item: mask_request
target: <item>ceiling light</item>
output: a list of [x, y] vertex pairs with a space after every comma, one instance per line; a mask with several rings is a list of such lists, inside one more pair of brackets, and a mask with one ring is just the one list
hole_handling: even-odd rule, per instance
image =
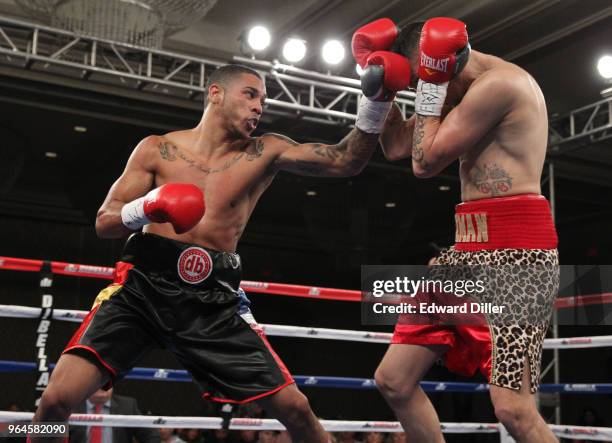
[[385, 202], [385, 207], [389, 208], [393, 208], [396, 207], [396, 203], [394, 202], [387, 202], [386, 204]]
[[440, 185], [439, 188], [440, 191], [448, 191], [450, 190], [450, 186], [444, 185]]
[[255, 26], [249, 30], [247, 37], [247, 42], [251, 49], [256, 51], [260, 51], [268, 47], [271, 41], [271, 37], [270, 33], [266, 27], [260, 26]]
[[306, 194], [308, 196], [316, 196], [317, 194], [317, 192], [315, 191], [307, 191]]
[[612, 56], [606, 55], [600, 58], [597, 64], [597, 68], [601, 76], [606, 79], [612, 79]]
[[56, 152], [48, 151], [49, 152], [45, 152], [45, 156], [48, 158], [57, 158], [58, 154]]
[[307, 48], [304, 40], [299, 39], [295, 38], [290, 38], [292, 39], [287, 40], [283, 47], [282, 54], [287, 61], [291, 63], [296, 63], [300, 61], [305, 57]]
[[82, 133], [87, 132], [87, 127], [81, 126], [74, 126], [74, 131]]
[[345, 55], [345, 49], [341, 42], [337, 40], [329, 40], [323, 45], [322, 50], [322, 56], [325, 62], [331, 65], [336, 65], [340, 63], [344, 59]]

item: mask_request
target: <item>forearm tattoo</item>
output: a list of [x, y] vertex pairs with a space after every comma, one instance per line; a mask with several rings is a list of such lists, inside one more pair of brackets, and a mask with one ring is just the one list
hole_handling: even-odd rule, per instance
[[379, 134], [372, 134], [364, 132], [357, 128], [355, 128], [342, 140], [338, 143], [334, 145], [326, 145], [316, 144], [312, 145], [313, 152], [319, 156], [327, 158], [345, 165], [350, 171], [357, 171], [361, 170], [370, 158], [378, 142]]
[[482, 166], [476, 165], [470, 175], [470, 181], [481, 193], [493, 196], [500, 196], [506, 193], [511, 189], [513, 180], [506, 170], [495, 163], [484, 163]]
[[188, 164], [190, 168], [194, 168], [207, 175], [224, 171], [231, 167], [244, 157], [246, 161], [251, 161], [255, 160], [263, 155], [264, 145], [261, 139], [256, 138], [250, 141], [244, 151], [238, 153], [232, 158], [228, 160], [219, 167], [213, 168], [203, 165], [189, 156], [175, 145], [168, 142], [160, 142], [158, 146], [162, 159], [172, 162], [180, 159]]
[[[360, 171], [370, 158], [377, 144], [379, 135], [377, 134], [369, 134], [355, 128], [342, 140], [338, 143], [333, 145], [329, 145], [318, 143], [308, 143], [303, 145], [304, 149], [308, 149], [317, 156], [331, 161], [334, 167], [344, 167], [351, 172], [356, 172]], [[329, 175], [330, 171], [330, 161], [315, 161], [296, 158], [292, 160], [292, 169], [301, 173], [314, 176], [322, 176]], [[299, 146], [300, 144], [287, 137], [277, 134], [268, 134], [268, 135], [282, 140], [288, 143], [292, 146]]]
[[413, 161], [417, 163], [422, 169], [427, 170], [431, 167], [430, 166], [425, 159], [424, 149], [422, 145], [425, 134], [425, 117], [416, 114], [415, 128], [414, 129], [412, 149], [412, 157]]

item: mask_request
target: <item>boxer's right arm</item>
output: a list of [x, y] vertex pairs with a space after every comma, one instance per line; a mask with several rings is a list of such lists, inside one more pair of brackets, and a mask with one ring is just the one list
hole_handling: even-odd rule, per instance
[[96, 232], [99, 238], [124, 238], [133, 232], [124, 225], [121, 216], [121, 210], [125, 204], [144, 195], [153, 188], [156, 165], [159, 154], [157, 146], [157, 137], [151, 136], [141, 141], [132, 153], [122, 174], [112, 186], [97, 214], [96, 221]]
[[411, 157], [412, 149], [412, 139], [414, 131], [415, 119], [414, 114], [405, 121], [398, 106], [394, 105], [388, 115], [382, 132], [380, 138], [381, 147], [386, 158], [391, 161], [397, 161]]

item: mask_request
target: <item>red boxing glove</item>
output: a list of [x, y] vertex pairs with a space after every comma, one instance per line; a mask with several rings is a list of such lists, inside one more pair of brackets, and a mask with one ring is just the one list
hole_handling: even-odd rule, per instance
[[470, 47], [465, 23], [453, 18], [440, 17], [427, 20], [422, 28], [419, 49], [419, 60], [418, 75], [421, 80], [431, 83], [444, 83], [449, 81], [463, 69], [469, 58]]
[[388, 51], [375, 51], [367, 59], [367, 66], [361, 77], [361, 87], [365, 96], [373, 100], [380, 101], [389, 101], [393, 100], [395, 93], [408, 87], [411, 79], [411, 72], [409, 60], [400, 54]]
[[390, 49], [400, 32], [393, 21], [387, 18], [383, 18], [367, 24], [361, 27], [353, 34], [352, 41], [352, 52], [355, 59], [362, 68], [366, 68], [368, 56], [376, 51]]
[[171, 223], [176, 233], [181, 234], [187, 232], [197, 224], [204, 214], [205, 210], [204, 196], [200, 188], [192, 184], [180, 183], [169, 183], [151, 191], [146, 195], [123, 206], [121, 213], [123, 224], [127, 227], [134, 230], [152, 222], [159, 223]]
[[367, 60], [368, 65], [361, 77], [361, 85], [364, 96], [360, 100], [355, 126], [364, 132], [372, 134], [380, 134], [397, 91], [405, 89], [410, 83], [411, 72], [409, 61], [401, 55], [387, 51], [376, 51], [369, 56]]

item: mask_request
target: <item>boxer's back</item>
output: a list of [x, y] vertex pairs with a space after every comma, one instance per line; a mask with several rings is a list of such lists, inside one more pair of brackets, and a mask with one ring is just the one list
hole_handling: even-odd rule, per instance
[[[543, 94], [533, 78], [526, 72], [515, 65], [495, 58], [494, 67], [475, 80], [466, 93], [466, 97], [478, 82], [494, 81], [500, 85], [498, 94], [506, 94], [513, 99], [509, 110], [481, 141], [460, 158], [460, 173], [463, 201], [502, 196], [532, 193], [540, 194], [540, 181], [547, 146], [548, 124], [546, 107]], [[490, 97], [478, 97], [487, 101]]]

